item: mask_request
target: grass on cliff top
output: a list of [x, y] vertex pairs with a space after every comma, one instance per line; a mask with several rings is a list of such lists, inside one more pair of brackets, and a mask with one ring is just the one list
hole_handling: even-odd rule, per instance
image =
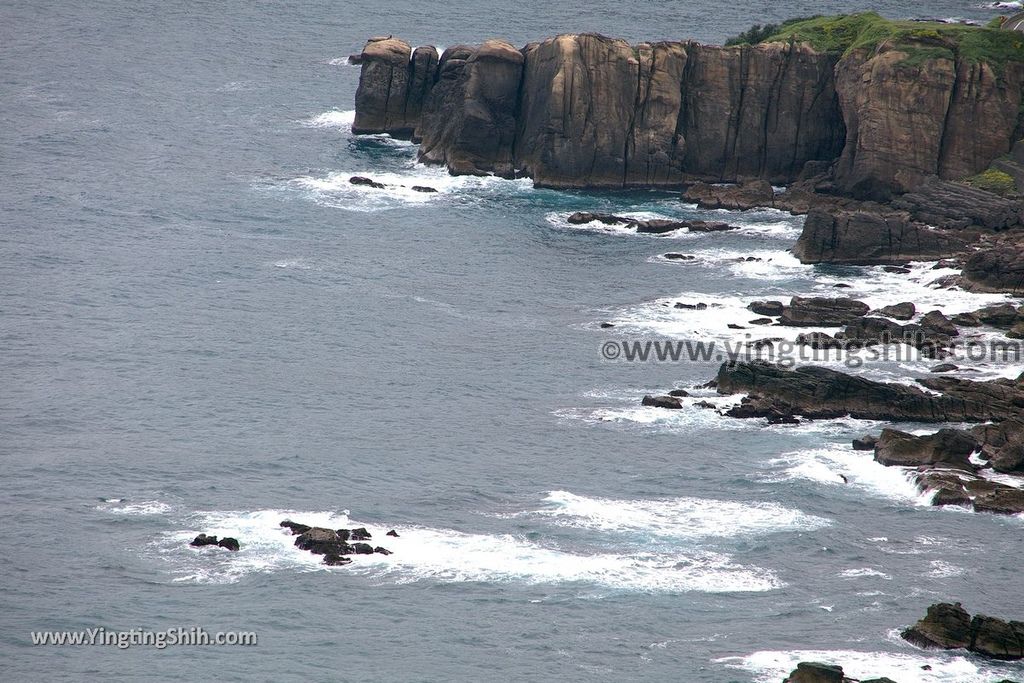
[[[1024, 62], [1024, 34], [984, 27], [930, 22], [888, 20], [873, 12], [835, 16], [821, 16], [788, 21], [776, 27], [758, 27], [732, 40], [731, 44], [767, 42], [807, 42], [819, 51], [845, 54], [858, 49], [874, 49], [882, 43], [890, 40], [908, 54], [908, 60], [919, 62], [938, 57], [952, 58], [958, 56], [969, 61], [986, 62], [997, 65], [1012, 61]], [[776, 29], [768, 35], [767, 28]]]

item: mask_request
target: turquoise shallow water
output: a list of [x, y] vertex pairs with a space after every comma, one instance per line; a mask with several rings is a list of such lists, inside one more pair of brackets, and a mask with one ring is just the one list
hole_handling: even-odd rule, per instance
[[[705, 382], [718, 363], [615, 364], [600, 357], [604, 341], [647, 336], [718, 338], [749, 298], [829, 291], [842, 280], [859, 296], [968, 308], [982, 299], [933, 291], [927, 265], [900, 279], [874, 270], [805, 268], [786, 256], [801, 220], [770, 211], [729, 215], [737, 233], [659, 238], [568, 226], [563, 218], [575, 209], [710, 218], [666, 193], [596, 194], [535, 191], [527, 181], [460, 178], [414, 164], [415, 149], [383, 137], [355, 139], [346, 131], [359, 72], [343, 62], [370, 35], [388, 33], [441, 46], [501, 35], [519, 44], [561, 30], [595, 30], [636, 40], [666, 37], [719, 41], [755, 21], [856, 7], [856, 3], [775, 3], [738, 8], [676, 2], [530, 5], [392, 3], [386, 6], [229, 4], [8, 3], [2, 11], [0, 234], [0, 416], [3, 477], [0, 487], [0, 648], [6, 680], [577, 680], [771, 681], [801, 656], [832, 657], [902, 681], [987, 681], [1013, 673], [952, 655], [920, 653], [891, 636], [938, 599], [961, 599], [970, 610], [1019, 617], [1020, 520], [935, 510], [923, 504], [904, 477], [846, 449], [846, 442], [877, 425], [850, 421], [769, 429], [692, 410], [669, 415], [637, 406], [643, 393]], [[32, 648], [31, 630], [162, 628], [258, 631], [257, 648]], [[394, 555], [326, 571], [275, 528], [285, 518], [401, 530]], [[357, 172], [395, 184], [432, 184], [437, 195], [353, 190], [345, 181]], [[191, 551], [185, 544], [198, 531], [239, 536], [239, 554]], [[928, 15], [988, 18], [993, 12], [949, 2], [929, 4]], [[690, 317], [664, 304], [678, 300], [722, 304]], [[890, 363], [870, 370], [889, 379], [923, 371]], [[887, 2], [881, 9], [893, 17], [922, 12], [918, 6]], [[692, 264], [669, 264], [658, 256], [671, 250], [695, 254]]]

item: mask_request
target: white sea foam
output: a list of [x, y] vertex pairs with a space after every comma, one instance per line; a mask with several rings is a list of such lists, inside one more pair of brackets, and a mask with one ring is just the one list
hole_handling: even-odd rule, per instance
[[526, 514], [550, 518], [559, 524], [571, 527], [689, 539], [709, 537], [727, 537], [768, 533], [780, 531], [799, 531], [817, 529], [831, 524], [829, 520], [769, 502], [737, 502], [685, 497], [662, 500], [621, 500], [581, 496], [565, 491], [551, 491], [544, 497], [545, 506]]
[[930, 576], [938, 578], [943, 578], [961, 576], [967, 572], [964, 568], [942, 560], [934, 560], [929, 563], [931, 568], [928, 572]]
[[340, 128], [349, 129], [355, 120], [355, 110], [348, 110], [342, 111], [336, 110], [332, 110], [316, 115], [302, 122], [304, 125], [323, 128]]
[[312, 263], [305, 259], [298, 258], [294, 259], [284, 259], [273, 262], [274, 267], [284, 269], [311, 270], [315, 267]]
[[137, 501], [133, 501], [117, 498], [111, 498], [104, 501], [96, 509], [118, 515], [134, 516], [163, 515], [168, 513], [173, 510], [172, 506], [160, 501], [153, 500]]
[[[443, 168], [411, 163], [402, 172], [388, 172], [357, 170], [332, 172], [322, 176], [304, 176], [291, 181], [291, 186], [309, 194], [312, 199], [321, 205], [361, 212], [372, 212], [414, 204], [426, 204], [465, 194], [498, 195], [518, 194], [532, 190], [532, 183], [528, 179], [508, 180], [490, 176], [451, 176]], [[352, 176], [367, 177], [376, 182], [386, 184], [386, 188], [376, 188], [364, 185], [355, 185], [350, 182]], [[438, 192], [423, 192], [412, 190], [412, 186], [427, 186], [433, 188]]]
[[840, 573], [840, 577], [849, 579], [868, 578], [880, 578], [886, 580], [891, 580], [891, 576], [879, 570], [869, 567], [857, 568], [845, 570]]
[[[735, 564], [728, 556], [710, 552], [669, 553], [637, 552], [583, 554], [543, 545], [512, 535], [469, 534], [449, 529], [396, 525], [399, 539], [384, 535], [390, 526], [367, 524], [350, 519], [347, 513], [265, 510], [254, 512], [198, 512], [187, 517], [188, 528], [170, 533], [154, 541], [153, 548], [170, 566], [176, 581], [202, 583], [233, 583], [250, 574], [279, 571], [342, 571], [360, 574], [379, 582], [406, 583], [421, 581], [458, 582], [513, 582], [529, 584], [583, 584], [613, 591], [699, 592], [745, 592], [774, 590], [784, 584], [769, 570]], [[294, 548], [294, 537], [278, 526], [284, 518], [329, 528], [365, 526], [373, 534], [373, 542], [394, 551], [392, 555], [355, 556], [352, 564], [335, 569], [322, 564], [322, 557]], [[242, 548], [234, 554], [215, 548], [189, 548], [188, 543], [199, 531], [239, 539]]]
[[742, 657], [729, 657], [715, 660], [727, 667], [746, 671], [755, 676], [754, 683], [776, 683], [785, 678], [802, 660], [837, 664], [843, 667], [845, 676], [856, 679], [886, 677], [905, 683], [989, 683], [1000, 678], [1019, 676], [1019, 668], [979, 663], [962, 656], [939, 653], [921, 654], [917, 653], [867, 652], [848, 650], [795, 650], [791, 651], [761, 651]]
[[844, 447], [806, 449], [787, 453], [767, 463], [769, 470], [762, 477], [767, 482], [780, 482], [803, 479], [825, 484], [851, 486], [891, 499], [923, 506], [930, 505], [931, 494], [919, 492], [907, 469], [899, 467], [887, 467], [875, 461], [871, 455]]

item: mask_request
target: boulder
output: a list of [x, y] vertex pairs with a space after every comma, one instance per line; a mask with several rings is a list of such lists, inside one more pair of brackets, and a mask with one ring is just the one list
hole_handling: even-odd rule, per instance
[[218, 538], [214, 535], [210, 536], [204, 533], [199, 533], [190, 543], [191, 546], [196, 547], [201, 547], [211, 545], [217, 546], [218, 542]]
[[871, 312], [874, 314], [904, 321], [913, 318], [916, 313], [916, 308], [914, 304], [910, 302], [905, 302], [883, 307]]
[[978, 327], [982, 325], [981, 320], [973, 313], [960, 313], [953, 315], [950, 319], [951, 322], [959, 327]]
[[350, 184], [361, 186], [366, 186], [378, 189], [383, 189], [387, 187], [385, 184], [378, 182], [366, 177], [360, 176], [354, 176], [349, 179]]
[[919, 322], [920, 326], [927, 332], [953, 337], [958, 336], [959, 332], [956, 327], [941, 311], [933, 310], [923, 316]]
[[664, 258], [670, 260], [684, 260], [688, 261], [697, 259], [695, 256], [672, 252], [664, 254]]
[[375, 554], [389, 555], [393, 554], [392, 551], [380, 546], [378, 546], [373, 549]]
[[438, 189], [428, 186], [415, 185], [410, 188], [414, 191], [424, 193], [437, 193]]
[[351, 545], [351, 552], [355, 554], [374, 554], [374, 548], [370, 544], [357, 542]]
[[780, 324], [791, 326], [821, 326], [828, 327], [841, 326], [855, 318], [863, 316], [869, 312], [870, 307], [862, 302], [846, 298], [802, 297], [793, 297], [789, 306], [784, 307], [779, 320]]
[[754, 301], [747, 306], [748, 309], [757, 314], [767, 316], [778, 316], [782, 315], [784, 308], [783, 302], [778, 301]]
[[220, 540], [217, 545], [230, 551], [240, 551], [240, 544], [238, 540], [232, 537], [225, 537]]
[[973, 312], [973, 316], [982, 324], [1007, 329], [1011, 327], [1020, 320], [1018, 309], [1009, 303], [1004, 303], [985, 307]]
[[681, 389], [674, 389], [668, 392], [668, 396], [673, 397], [687, 397], [691, 395], [685, 390]]
[[952, 429], [943, 429], [929, 436], [918, 436], [892, 429], [887, 428], [882, 430], [874, 449], [874, 459], [881, 464], [888, 466], [896, 465], [905, 466], [939, 465], [973, 471], [974, 467], [970, 462], [970, 455], [980, 448], [980, 444], [976, 438], [968, 432]]
[[866, 435], [855, 439], [852, 442], [852, 446], [854, 450], [863, 451], [873, 451], [878, 441], [877, 437], [870, 435]]
[[320, 555], [331, 553], [342, 555], [348, 554], [351, 550], [347, 543], [340, 538], [335, 530], [319, 527], [312, 527], [311, 529], [297, 536], [295, 542], [295, 547]]
[[834, 337], [825, 333], [819, 332], [813, 332], [809, 333], [803, 333], [798, 335], [796, 341], [797, 344], [809, 346], [814, 349], [843, 349], [843, 343]]
[[370, 540], [372, 537], [371, 533], [365, 528], [361, 527], [352, 529], [350, 538], [354, 541], [361, 541]]
[[390, 530], [385, 534], [386, 536], [398, 538], [400, 536], [399, 535], [396, 530], [392, 529], [393, 530]]
[[681, 401], [676, 397], [670, 395], [666, 396], [659, 396], [645, 395], [642, 400], [642, 405], [652, 407], [668, 409], [680, 409], [683, 407]]

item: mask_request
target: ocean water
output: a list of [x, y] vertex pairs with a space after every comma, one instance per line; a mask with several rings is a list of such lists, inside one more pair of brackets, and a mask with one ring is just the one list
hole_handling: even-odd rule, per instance
[[[755, 23], [808, 14], [874, 8], [890, 16], [991, 18], [995, 10], [958, 2], [794, 2], [723, 5], [695, 2], [448, 3], [48, 3], [7, 1], [0, 9], [0, 160], [0, 373], [0, 544], [0, 657], [3, 680], [436, 681], [440, 680], [776, 682], [802, 658], [837, 661], [853, 676], [887, 675], [901, 682], [983, 683], [1022, 675], [1021, 668], [909, 647], [895, 635], [938, 600], [960, 600], [970, 611], [1023, 618], [1021, 520], [932, 508], [901, 472], [848, 449], [849, 439], [882, 425], [853, 419], [779, 427], [731, 420], [705, 410], [659, 411], [638, 405], [642, 394], [706, 382], [718, 363], [612, 363], [601, 358], [603, 342], [640, 338], [742, 340], [749, 300], [834, 291], [838, 282], [874, 306], [910, 299], [952, 313], [1001, 299], [935, 288], [944, 272], [919, 263], [908, 276], [867, 268], [812, 268], [788, 255], [802, 219], [775, 212], [701, 212], [669, 193], [593, 193], [534, 190], [529, 181], [453, 177], [415, 163], [415, 147], [383, 136], [353, 137], [348, 130], [359, 72], [344, 59], [373, 34], [442, 46], [500, 36], [519, 44], [561, 31], [595, 30], [629, 39], [688, 38], [719, 42]], [[190, 649], [31, 646], [30, 631], [160, 629], [194, 626], [211, 631], [256, 631], [258, 646]], [[285, 517], [309, 523], [365, 526], [394, 553], [327, 569], [276, 526]], [[564, 221], [575, 210], [730, 220], [744, 229], [726, 234], [648, 236]], [[930, 363], [913, 359], [858, 370], [894, 382], [925, 374]], [[240, 553], [186, 546], [199, 531], [238, 537]], [[390, 183], [386, 191], [351, 187], [346, 178], [357, 173]], [[979, 365], [984, 376], [1017, 374], [1021, 367]], [[710, 303], [705, 311], [675, 310], [675, 301]], [[694, 254], [692, 262], [667, 261], [666, 251]], [[436, 186], [437, 194], [414, 193], [413, 184]]]

